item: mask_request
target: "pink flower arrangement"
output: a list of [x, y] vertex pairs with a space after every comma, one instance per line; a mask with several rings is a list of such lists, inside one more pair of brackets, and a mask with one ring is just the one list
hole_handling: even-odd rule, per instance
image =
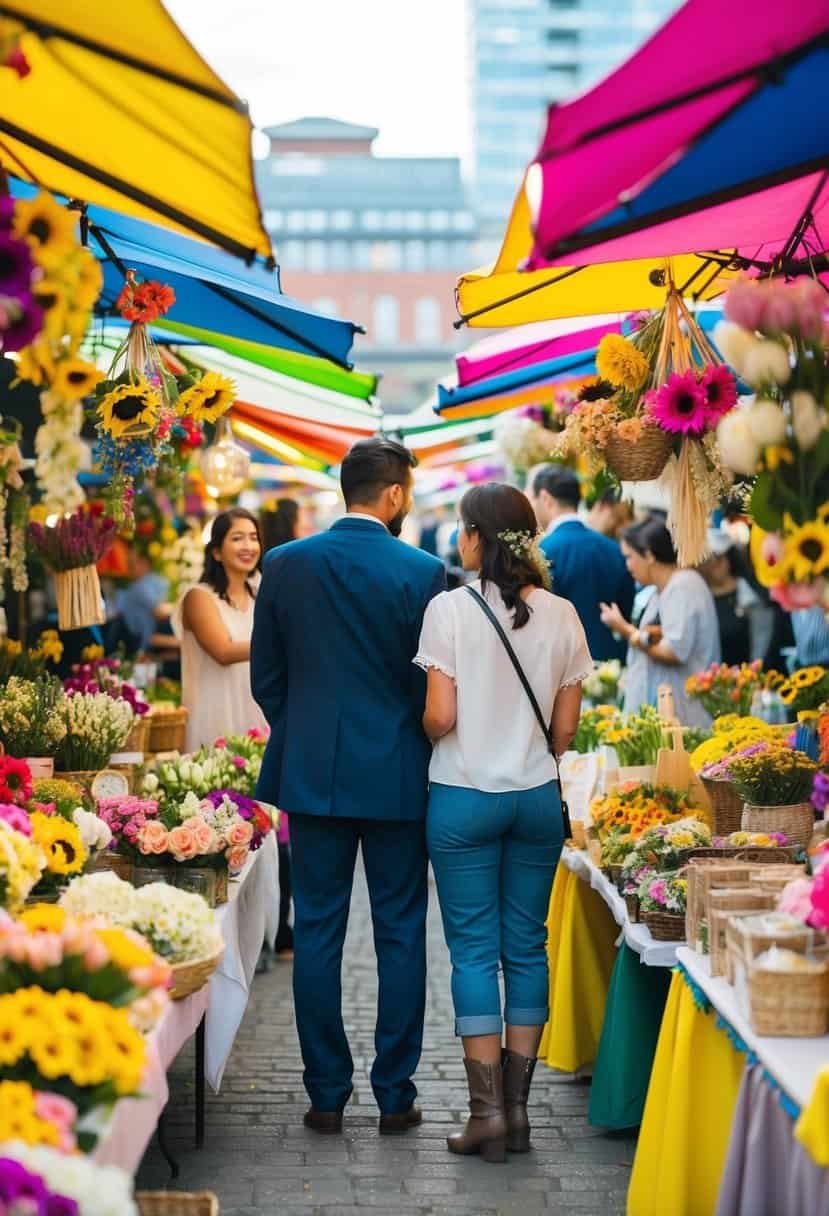
[[809, 922], [813, 927], [825, 930], [829, 928], [829, 866], [823, 866], [816, 875], [813, 881], [811, 893], [811, 912], [809, 918]]
[[0, 818], [16, 831], [27, 837], [32, 836], [32, 829], [28, 814], [20, 807], [16, 805], [7, 803], [0, 803]]
[[745, 278], [737, 281], [730, 287], [726, 297], [724, 311], [726, 318], [745, 329], [773, 336], [797, 332], [805, 340], [819, 341], [824, 333], [824, 317], [826, 306], [826, 296], [819, 282], [808, 278], [799, 279], [796, 283], [790, 284], [774, 279], [761, 282], [754, 279]]
[[158, 813], [158, 805], [156, 801], [129, 796], [125, 798], [110, 798], [98, 800], [97, 811], [99, 816], [111, 830], [116, 848], [123, 843], [127, 845], [136, 845], [141, 831], [149, 820], [155, 819]]
[[675, 434], [699, 436], [704, 432], [708, 419], [706, 390], [699, 382], [694, 372], [689, 370], [683, 373], [673, 373], [660, 388], [646, 395], [648, 414], [664, 431]]

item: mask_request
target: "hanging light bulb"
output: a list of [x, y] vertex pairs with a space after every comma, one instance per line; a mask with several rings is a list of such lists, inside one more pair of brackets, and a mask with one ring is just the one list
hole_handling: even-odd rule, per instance
[[207, 491], [212, 497], [220, 498], [233, 497], [240, 492], [249, 478], [250, 470], [250, 456], [233, 438], [228, 419], [225, 415], [218, 421], [214, 443], [203, 452], [201, 459], [201, 468]]

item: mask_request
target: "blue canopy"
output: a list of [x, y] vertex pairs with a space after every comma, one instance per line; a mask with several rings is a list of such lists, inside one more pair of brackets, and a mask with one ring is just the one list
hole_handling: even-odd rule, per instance
[[[167, 315], [170, 321], [197, 326], [240, 339], [328, 359], [342, 367], [350, 368], [349, 356], [355, 333], [363, 332], [361, 327], [346, 321], [316, 313], [281, 292], [278, 266], [272, 270], [258, 262], [246, 267], [229, 253], [150, 223], [128, 217], [102, 207], [89, 205], [85, 210], [89, 246], [101, 261], [105, 284], [95, 312], [117, 317], [115, 303], [124, 283], [125, 269], [135, 270], [142, 278], [160, 278], [174, 290], [177, 300]], [[18, 197], [31, 196], [37, 188], [14, 179], [11, 192]]]

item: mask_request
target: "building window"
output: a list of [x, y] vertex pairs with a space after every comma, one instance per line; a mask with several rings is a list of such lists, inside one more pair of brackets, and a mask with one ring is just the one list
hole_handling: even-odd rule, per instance
[[415, 305], [415, 339], [418, 344], [432, 346], [440, 344], [441, 338], [441, 313], [439, 301], [432, 297], [423, 297], [416, 300]]
[[404, 228], [404, 213], [399, 210], [393, 210], [386, 213], [385, 220], [385, 225], [387, 229], [394, 230], [398, 230]]
[[405, 268], [409, 271], [423, 271], [426, 267], [426, 243], [421, 240], [408, 240], [405, 244]]
[[559, 46], [574, 46], [578, 44], [579, 40], [579, 31], [575, 29], [553, 28], [548, 28], [547, 33], [547, 42], [552, 45]]
[[354, 263], [354, 268], [363, 270], [371, 268], [371, 246], [369, 242], [364, 240], [354, 242], [352, 247]]
[[470, 212], [464, 211], [455, 211], [453, 214], [453, 226], [456, 231], [471, 231], [475, 226], [475, 221], [473, 216]]
[[399, 341], [399, 305], [396, 297], [389, 295], [380, 295], [374, 299], [373, 314], [374, 341], [378, 344], [393, 344]]
[[352, 211], [345, 209], [339, 209], [332, 212], [331, 219], [331, 224], [332, 228], [338, 231], [347, 231], [352, 227], [353, 221], [353, 215]]
[[282, 228], [284, 220], [283, 212], [280, 210], [265, 210], [264, 215], [265, 226], [270, 230], [278, 230]]
[[376, 241], [371, 244], [370, 264], [371, 269], [379, 271], [389, 271], [402, 269], [402, 247], [400, 242], [392, 241]]
[[317, 232], [321, 232], [325, 231], [327, 218], [326, 211], [315, 209], [307, 212], [307, 226], [310, 231]]
[[326, 242], [319, 240], [311, 240], [307, 246], [307, 258], [308, 260], [307, 269], [312, 272], [324, 272], [327, 268], [327, 255]]
[[305, 230], [305, 212], [300, 210], [292, 210], [287, 213], [286, 226], [289, 231], [299, 232]]
[[330, 242], [329, 247], [329, 269], [333, 271], [344, 271], [350, 268], [350, 249], [348, 241], [336, 239]]
[[279, 256], [279, 261], [281, 265], [288, 269], [293, 269], [297, 270], [304, 269], [305, 263], [305, 248], [302, 241], [293, 240], [289, 240], [280, 244], [277, 251]]
[[405, 213], [405, 226], [407, 230], [412, 230], [416, 231], [424, 227], [426, 218], [423, 212], [416, 210], [410, 210]]
[[313, 300], [311, 304], [312, 309], [321, 314], [332, 317], [337, 315], [337, 310], [336, 301], [330, 297], [320, 297]]
[[445, 270], [449, 268], [450, 262], [449, 245], [447, 241], [443, 240], [431, 240], [428, 244], [428, 264], [430, 269]]
[[434, 210], [429, 213], [428, 220], [428, 225], [431, 231], [446, 231], [450, 225], [450, 215], [448, 211], [442, 210]]
[[374, 210], [366, 210], [361, 213], [361, 224], [364, 229], [375, 230], [381, 228], [383, 218], [381, 212]]

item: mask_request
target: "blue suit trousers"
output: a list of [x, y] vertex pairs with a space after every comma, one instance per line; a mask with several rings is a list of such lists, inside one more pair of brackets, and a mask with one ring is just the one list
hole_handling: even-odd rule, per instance
[[372, 1090], [383, 1115], [407, 1112], [417, 1094], [412, 1078], [420, 1060], [425, 1009], [426, 958], [427, 858], [423, 821], [389, 821], [295, 814], [290, 815], [295, 917], [293, 979], [296, 1020], [304, 1064], [304, 1083], [314, 1109], [324, 1112], [342, 1111], [352, 1092], [353, 1061], [343, 1022], [341, 977], [342, 959], [358, 846], [362, 851], [370, 899], [379, 984], [375, 1045], [376, 1056], [371, 1073]]

